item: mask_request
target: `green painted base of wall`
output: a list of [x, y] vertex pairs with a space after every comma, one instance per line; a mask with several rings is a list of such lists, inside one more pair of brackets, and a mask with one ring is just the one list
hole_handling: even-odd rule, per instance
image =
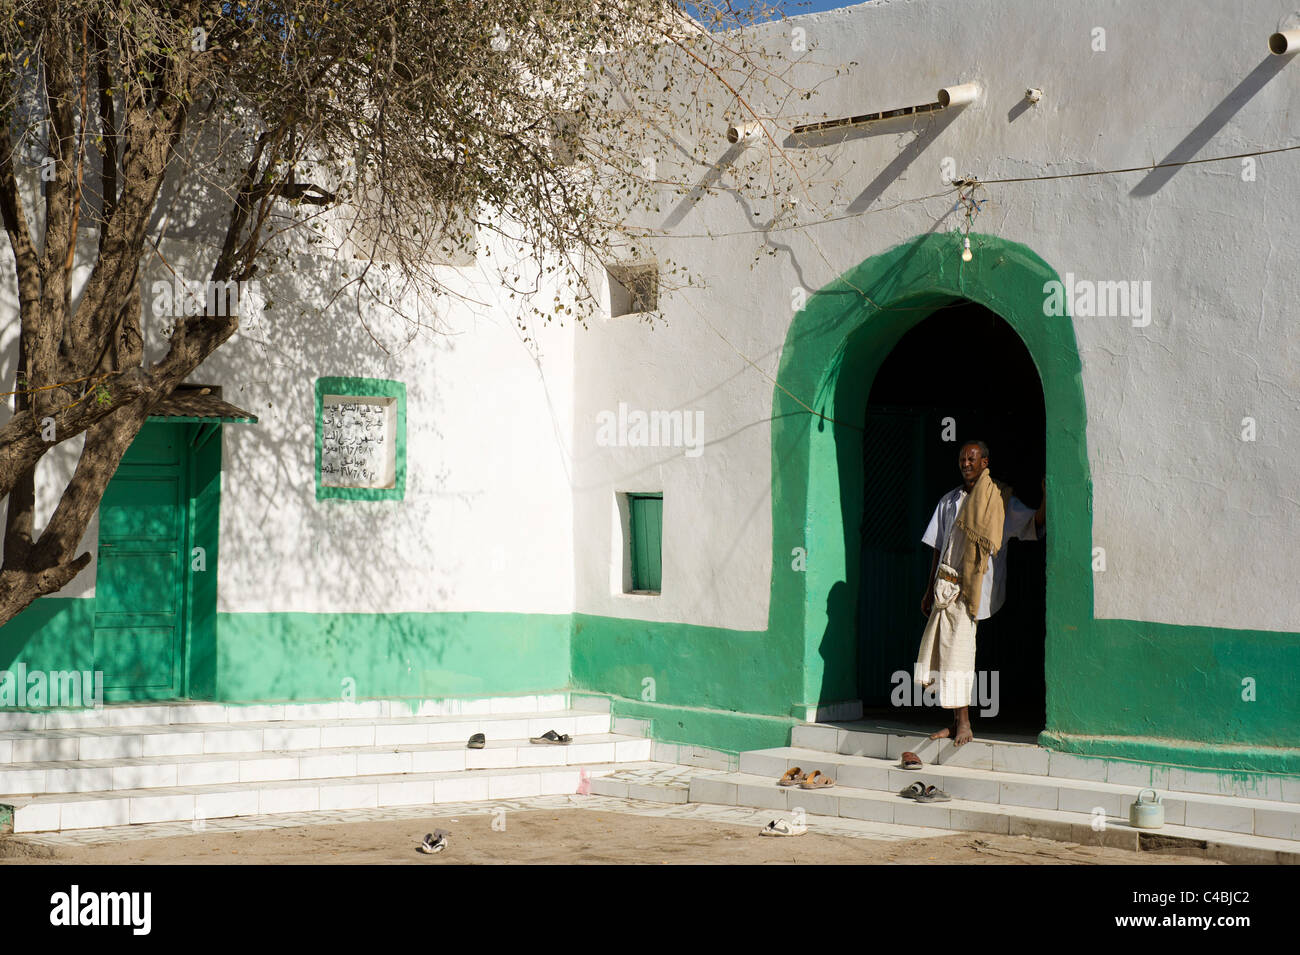
[[[205, 642], [191, 646], [192, 698], [236, 702], [339, 699], [349, 677], [356, 699], [474, 697], [564, 691], [570, 682], [570, 615], [487, 613], [321, 614], [281, 613], [218, 613], [215, 650]], [[0, 629], [0, 670], [22, 662], [31, 670], [85, 670], [94, 668], [94, 598], [41, 598]]]
[[405, 697], [474, 697], [563, 690], [570, 680], [570, 615], [487, 613], [312, 614], [302, 613], [219, 613], [215, 699], [228, 702], [338, 699], [349, 686], [357, 699]]
[[1069, 678], [1049, 684], [1047, 730], [1060, 736], [1152, 738], [1183, 756], [1178, 762], [1188, 765], [1231, 765], [1220, 762], [1197, 762], [1202, 752], [1213, 746], [1246, 747], [1272, 765], [1256, 767], [1289, 771], [1276, 763], [1285, 751], [1300, 750], [1300, 634], [1268, 631], [1235, 630], [1108, 619], [1086, 621], [1086, 631], [1064, 632], [1049, 644], [1048, 672], [1069, 674]]
[[770, 715], [787, 715], [801, 693], [798, 648], [785, 641], [775, 640], [768, 631], [739, 631], [722, 628], [573, 614], [573, 686], [634, 700], [650, 700], [662, 704]]
[[657, 742], [688, 744], [734, 755], [745, 751], [790, 745], [791, 727], [799, 723], [795, 719], [651, 703], [611, 696], [611, 712], [614, 716], [647, 720], [651, 723], [650, 737]]

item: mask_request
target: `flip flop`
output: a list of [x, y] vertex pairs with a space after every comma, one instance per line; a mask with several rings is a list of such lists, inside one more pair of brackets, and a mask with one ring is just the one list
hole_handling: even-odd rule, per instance
[[785, 819], [772, 820], [760, 831], [760, 835], [771, 836], [793, 836], [801, 834], [801, 831], [796, 831], [792, 825]]
[[951, 796], [933, 785], [925, 786], [922, 794], [913, 797], [918, 803], [925, 803], [951, 801]]
[[809, 789], [829, 788], [835, 785], [834, 780], [819, 770], [815, 770], [799, 783], [800, 788]]
[[483, 749], [485, 746], [485, 734], [481, 733], [476, 733], [471, 736], [468, 741], [467, 748], [474, 749]]
[[921, 769], [923, 765], [921, 759], [914, 753], [909, 751], [901, 754], [901, 768], [911, 770], [917, 770]]
[[804, 781], [807, 777], [805, 773], [799, 767], [795, 767], [786, 771], [782, 778], [777, 783], [778, 786], [789, 787], [798, 785]]
[[921, 781], [917, 781], [904, 789], [899, 791], [898, 795], [904, 798], [914, 799], [918, 799], [926, 793], [926, 785]]
[[538, 737], [530, 738], [530, 743], [541, 744], [549, 744], [566, 745], [572, 742], [571, 736], [564, 734], [559, 734], [552, 729]]

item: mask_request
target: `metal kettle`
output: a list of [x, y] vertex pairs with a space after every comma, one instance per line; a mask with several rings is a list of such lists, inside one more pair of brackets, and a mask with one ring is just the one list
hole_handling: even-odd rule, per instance
[[[1160, 828], [1164, 823], [1164, 808], [1159, 796], [1154, 789], [1147, 789], [1140, 792], [1137, 800], [1130, 805], [1130, 825], [1135, 828], [1142, 828], [1151, 829]], [[1151, 799], [1144, 799], [1145, 793], [1151, 793]]]

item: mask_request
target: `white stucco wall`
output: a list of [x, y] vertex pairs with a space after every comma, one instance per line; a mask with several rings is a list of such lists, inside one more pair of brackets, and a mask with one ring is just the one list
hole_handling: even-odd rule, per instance
[[[575, 532], [577, 607], [583, 612], [754, 629], [767, 625], [771, 543], [769, 422], [773, 385], [796, 286], [811, 292], [868, 257], [915, 236], [957, 228], [952, 196], [909, 202], [945, 190], [942, 161], [984, 180], [1113, 169], [1268, 149], [1300, 142], [1300, 64], [1268, 55], [1267, 35], [1300, 22], [1291, 4], [1267, 0], [1160, 5], [1113, 2], [1046, 4], [1033, 0], [895, 0], [803, 17], [771, 27], [769, 45], [779, 64], [793, 62], [792, 30], [804, 29], [808, 51], [794, 83], [809, 87], [826, 74], [821, 65], [859, 64], [820, 84], [812, 101], [784, 104], [782, 126], [931, 102], [940, 86], [976, 81], [985, 89], [980, 101], [962, 111], [891, 124], [818, 147], [788, 149], [811, 162], [797, 220], [817, 225], [770, 234], [776, 255], [754, 255], [776, 210], [722, 194], [688, 205], [664, 191], [664, 214], [645, 223], [667, 233], [650, 244], [660, 256], [689, 264], [706, 286], [664, 296], [665, 325], [654, 330], [629, 318], [608, 321], [577, 337]], [[975, 230], [1029, 245], [1064, 277], [1151, 282], [1153, 313], [1146, 328], [1125, 317], [1073, 319], [1083, 365], [1094, 514], [1093, 543], [1106, 549], [1107, 571], [1096, 575], [1096, 616], [1227, 627], [1295, 630], [1296, 591], [1281, 559], [1300, 519], [1300, 472], [1294, 467], [1300, 397], [1300, 335], [1294, 331], [1296, 174], [1300, 151], [1260, 157], [1248, 182], [1240, 160], [1184, 167], [1155, 177], [1142, 173], [988, 186]], [[664, 587], [660, 598], [631, 598], [613, 594], [607, 564], [616, 490], [664, 491]], [[702, 409], [708, 445], [697, 459], [655, 448], [602, 448], [595, 441], [595, 416], [624, 402], [633, 407]], [[708, 166], [678, 167], [659, 156], [659, 177], [701, 182]], [[720, 160], [728, 154], [722, 101], [705, 154]], [[752, 169], [748, 152], [719, 181], [723, 188]], [[1254, 443], [1240, 439], [1245, 416], [1258, 423]], [[1040, 104], [1022, 105], [1027, 87], [1044, 89]], [[691, 237], [739, 230], [750, 234], [719, 239]], [[1101, 28], [1106, 49], [1093, 50]]]
[[[305, 257], [288, 280], [260, 282], [259, 293], [278, 302], [252, 319], [191, 377], [226, 384], [224, 398], [258, 415], [258, 424], [225, 426], [218, 611], [333, 612], [490, 611], [561, 613], [572, 610], [572, 525], [570, 468], [573, 328], [535, 324], [536, 339], [530, 346], [515, 321], [516, 309], [482, 265], [448, 272], [445, 280], [467, 292], [467, 300], [448, 299], [424, 309], [420, 329], [364, 303], [365, 328], [345, 295], [323, 322], [308, 309], [341, 285], [338, 261]], [[403, 501], [315, 500], [314, 380], [327, 375], [401, 380], [407, 387], [406, 491]]]

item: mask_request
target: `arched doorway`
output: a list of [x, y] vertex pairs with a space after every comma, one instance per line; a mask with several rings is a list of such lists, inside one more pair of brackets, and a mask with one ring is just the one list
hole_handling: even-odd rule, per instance
[[[1092, 624], [1091, 500], [1081, 368], [1071, 317], [1044, 314], [1045, 283], [1060, 280], [1055, 270], [1025, 246], [989, 235], [971, 236], [975, 260], [962, 263], [959, 244], [949, 235], [928, 234], [865, 260], [813, 295], [792, 322], [786, 336], [773, 395], [772, 442], [772, 507], [773, 541], [769, 638], [801, 654], [799, 697], [790, 710], [803, 715], [859, 701], [859, 600], [862, 571], [863, 439], [871, 388], [881, 367], [904, 335], [921, 321], [961, 299], [983, 307], [1007, 323], [1023, 343], [1040, 378], [1046, 425], [1044, 451], [1049, 528], [1044, 545], [1046, 565], [1045, 636], [1046, 730], [1068, 721], [1069, 714], [1054, 712], [1054, 689], [1070, 681], [1065, 648]], [[919, 639], [920, 613], [917, 607], [907, 639]], [[918, 603], [920, 591], [905, 600]]]
[[[917, 605], [928, 581], [932, 552], [920, 539], [938, 499], [957, 485], [956, 450], [967, 440], [984, 440], [990, 447], [990, 474], [1012, 485], [1015, 495], [1032, 508], [1039, 504], [1045, 465], [1045, 414], [1041, 383], [1031, 355], [1013, 328], [991, 310], [963, 298], [936, 309], [905, 333], [879, 367], [869, 393], [863, 437], [863, 513], [859, 613], [859, 694], [866, 712], [938, 729], [945, 719], [931, 708], [917, 705], [911, 670], [924, 620]], [[995, 615], [979, 623], [977, 639], [979, 726], [1037, 734], [1044, 726], [1045, 551], [1041, 544], [1015, 541], [1009, 545], [1005, 602]]]

